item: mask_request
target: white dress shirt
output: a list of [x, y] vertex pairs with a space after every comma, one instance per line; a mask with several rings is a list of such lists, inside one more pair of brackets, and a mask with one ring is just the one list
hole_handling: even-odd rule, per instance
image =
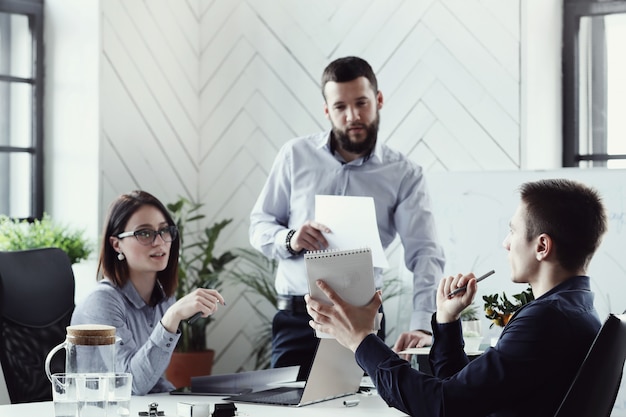
[[[330, 132], [326, 131], [313, 135], [292, 139], [281, 148], [275, 160], [270, 173], [251, 213], [251, 223], [249, 232], [251, 245], [269, 257], [279, 261], [276, 279], [276, 289], [279, 294], [292, 295], [305, 295], [308, 291], [303, 255], [293, 256], [286, 250], [285, 239], [290, 229], [298, 229], [308, 220], [314, 220], [315, 195], [370, 196], [374, 198], [377, 220], [382, 246], [386, 249], [398, 233], [404, 248], [406, 266], [414, 275], [413, 312], [409, 329], [430, 329], [430, 318], [436, 307], [436, 285], [443, 274], [444, 260], [443, 250], [436, 240], [435, 224], [422, 168], [386, 145], [378, 143], [371, 155], [346, 163], [340, 155], [331, 153], [329, 141]], [[375, 268], [376, 287], [383, 287], [382, 269]]]

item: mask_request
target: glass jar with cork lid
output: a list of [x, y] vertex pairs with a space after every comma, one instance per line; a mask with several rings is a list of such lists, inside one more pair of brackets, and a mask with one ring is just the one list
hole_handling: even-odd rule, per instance
[[51, 381], [50, 363], [54, 355], [61, 349], [66, 349], [66, 354], [65, 369], [67, 374], [104, 373], [115, 373], [115, 344], [120, 339], [116, 337], [116, 330], [114, 326], [95, 324], [80, 324], [66, 327], [66, 338], [64, 342], [56, 346], [48, 353], [45, 364], [45, 370], [48, 377]]

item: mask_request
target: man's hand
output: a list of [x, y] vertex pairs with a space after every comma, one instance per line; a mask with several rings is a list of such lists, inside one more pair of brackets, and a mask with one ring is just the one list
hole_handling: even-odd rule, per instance
[[309, 220], [303, 224], [301, 228], [297, 230], [291, 239], [290, 245], [295, 252], [299, 252], [303, 250], [312, 251], [322, 250], [328, 248], [328, 242], [322, 233], [331, 233], [331, 230], [326, 226], [317, 222]]
[[[477, 291], [477, 285], [474, 273], [471, 273], [466, 275], [458, 274], [456, 276], [444, 277], [439, 284], [437, 292], [437, 306], [436, 321], [439, 323], [447, 323], [458, 320], [462, 311], [472, 303]], [[467, 284], [467, 290], [450, 298], [448, 294], [454, 290], [463, 286]]]
[[308, 294], [304, 297], [307, 304], [307, 311], [313, 320], [309, 321], [309, 325], [314, 329], [334, 336], [340, 344], [355, 352], [358, 347], [365, 337], [374, 332], [375, 320], [382, 302], [382, 296], [380, 291], [376, 291], [371, 301], [367, 305], [360, 307], [354, 306], [341, 299], [323, 280], [318, 280], [317, 285], [328, 297], [333, 305], [326, 304], [312, 298]]
[[425, 332], [421, 330], [415, 330], [401, 333], [392, 349], [396, 352], [399, 352], [411, 348], [418, 348], [432, 345], [432, 336]]

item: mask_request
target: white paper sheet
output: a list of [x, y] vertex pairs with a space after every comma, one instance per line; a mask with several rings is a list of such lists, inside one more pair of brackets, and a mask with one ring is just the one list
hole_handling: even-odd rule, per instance
[[372, 250], [373, 266], [383, 268], [388, 268], [388, 262], [382, 247], [377, 225], [374, 201], [372, 197], [341, 196], [329, 195], [315, 195], [315, 220], [330, 228], [331, 233], [323, 233], [329, 243], [329, 249], [352, 249], [368, 247]]

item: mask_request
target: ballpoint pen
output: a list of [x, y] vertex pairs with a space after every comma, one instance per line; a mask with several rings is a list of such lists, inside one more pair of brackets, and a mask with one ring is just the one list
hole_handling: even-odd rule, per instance
[[[452, 291], [448, 294], [448, 298], [450, 298], [461, 292], [465, 291], [467, 288], [467, 283], [464, 287], [460, 287]], [[477, 278], [476, 281], [477, 283], [481, 281], [495, 273], [495, 270], [492, 270]]]
[[[192, 324], [196, 321], [202, 316], [202, 312], [198, 312], [196, 313], [188, 319], [187, 320], [187, 324], [190, 325]], [[222, 305], [226, 305], [224, 302]]]
[[202, 316], [202, 312], [198, 312], [196, 313], [188, 319], [187, 318], [187, 323], [190, 325], [194, 323], [196, 321]]

